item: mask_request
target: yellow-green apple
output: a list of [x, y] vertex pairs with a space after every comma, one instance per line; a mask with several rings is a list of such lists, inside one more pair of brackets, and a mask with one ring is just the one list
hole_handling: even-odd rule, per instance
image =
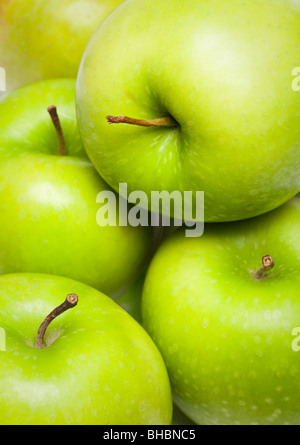
[[60, 77], [76, 77], [81, 57], [89, 38], [110, 12], [119, 4], [121, 0], [33, 0], [1, 0], [0, 5], [0, 66], [6, 69], [7, 89], [10, 90], [22, 85], [45, 79]]
[[0, 325], [5, 334], [5, 350], [0, 351], [0, 390], [1, 394], [0, 425], [31, 425], [66, 425], [169, 425], [172, 417], [172, 400], [169, 380], [162, 357], [150, 337], [141, 326], [110, 298], [89, 286], [66, 278], [36, 274], [13, 274], [0, 276]]
[[150, 197], [151, 191], [205, 191], [205, 220], [212, 222], [239, 220], [259, 215], [276, 208], [294, 196], [300, 189], [300, 127], [299, 94], [292, 88], [294, 68], [300, 65], [300, 2], [281, 0], [229, 0], [225, 2], [208, 0], [129, 0], [118, 6], [93, 35], [85, 50], [79, 71], [77, 85], [77, 106], [79, 125], [85, 147], [96, 168], [107, 182], [116, 190], [121, 182], [128, 182], [128, 191], [143, 190]]
[[[115, 227], [104, 217], [99, 222], [98, 213], [102, 206], [96, 202], [99, 193], [109, 191], [115, 197], [116, 207], [113, 200], [106, 206], [118, 215], [118, 199], [98, 174], [87, 157], [79, 136], [75, 114], [75, 81], [63, 79], [43, 81], [15, 90], [0, 101], [0, 119], [1, 123], [0, 150], [0, 273], [31, 272], [47, 273], [69, 277], [91, 285], [112, 297], [137, 277], [147, 262], [152, 252], [152, 229], [148, 227], [133, 227], [120, 225], [117, 217]], [[63, 134], [63, 153], [59, 152], [60, 148], [55, 128], [47, 111], [48, 106], [55, 104]]]
[[262, 216], [245, 221], [220, 224], [206, 224], [204, 235], [200, 238], [186, 238], [181, 229], [161, 245], [148, 270], [143, 290], [142, 304], [143, 324], [157, 345], [165, 361], [171, 380], [175, 402], [185, 414], [198, 424], [258, 424], [269, 425], [300, 424], [299, 392], [300, 388], [299, 334], [300, 316], [300, 198], [294, 198], [283, 206]]

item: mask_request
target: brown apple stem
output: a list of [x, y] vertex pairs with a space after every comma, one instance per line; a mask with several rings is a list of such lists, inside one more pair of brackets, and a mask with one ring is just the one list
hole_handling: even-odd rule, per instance
[[107, 121], [111, 124], [118, 124], [120, 123], [140, 126], [149, 127], [174, 127], [178, 125], [176, 121], [171, 117], [165, 117], [156, 119], [148, 120], [140, 119], [136, 119], [125, 116], [106, 116]]
[[262, 258], [262, 266], [256, 271], [252, 272], [254, 277], [256, 280], [260, 280], [264, 279], [267, 275], [267, 272], [271, 270], [274, 266], [274, 261], [272, 257], [273, 256], [267, 255]]
[[60, 305], [53, 310], [44, 320], [40, 326], [38, 330], [35, 347], [38, 348], [45, 348], [44, 340], [44, 336], [47, 329], [49, 325], [54, 319], [67, 310], [72, 308], [76, 306], [78, 302], [78, 296], [75, 294], [68, 294], [65, 301]]
[[63, 133], [59, 117], [57, 113], [57, 107], [54, 105], [52, 105], [47, 108], [48, 113], [49, 113], [56, 131], [58, 140], [58, 155], [61, 156], [65, 156], [66, 154], [65, 142]]

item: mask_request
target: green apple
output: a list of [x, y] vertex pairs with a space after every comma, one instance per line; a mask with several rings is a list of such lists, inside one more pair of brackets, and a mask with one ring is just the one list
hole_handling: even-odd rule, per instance
[[[128, 192], [143, 190], [150, 197], [151, 191], [205, 191], [205, 220], [212, 222], [239, 220], [262, 214], [283, 204], [300, 190], [300, 162], [299, 151], [300, 129], [299, 94], [292, 89], [292, 70], [300, 65], [300, 6], [298, 2], [282, 0], [229, 0], [225, 2], [208, 0], [128, 0], [115, 9], [94, 34], [85, 49], [77, 80], [77, 108], [80, 130], [85, 147], [93, 163], [104, 179], [116, 190], [120, 182], [128, 182]], [[140, 125], [126, 125], [121, 123], [130, 122]]]
[[[148, 261], [152, 251], [152, 228], [115, 225], [101, 225], [107, 221], [99, 221], [97, 216], [101, 205], [96, 202], [99, 193], [110, 189], [98, 174], [87, 157], [82, 145], [78, 131], [75, 114], [75, 80], [65, 80], [42, 81], [16, 90], [0, 101], [1, 130], [0, 143], [0, 273], [33, 272], [60, 275], [75, 279], [113, 296], [135, 279]], [[65, 142], [65, 155], [59, 155], [57, 135], [47, 109], [50, 104], [56, 104]], [[113, 211], [114, 201], [110, 205]]]
[[[168, 375], [159, 351], [143, 328], [109, 297], [86, 285], [66, 278], [36, 274], [13, 274], [0, 277], [0, 326], [5, 331], [6, 347], [0, 354], [0, 391], [1, 395], [0, 424], [16, 424], [35, 425], [39, 424], [152, 425], [169, 425], [172, 417], [172, 399]], [[37, 347], [37, 333], [42, 331], [40, 326], [47, 315], [53, 311], [70, 293], [78, 295], [77, 306], [54, 319], [43, 337], [43, 347]]]
[[90, 37], [110, 12], [122, 1], [120, 0], [32, 0], [2, 0], [0, 6], [0, 66], [6, 69], [7, 90], [10, 90], [22, 85], [45, 79], [60, 77], [76, 77], [81, 57], [85, 47]]
[[[171, 381], [176, 405], [197, 424], [300, 424], [299, 392], [300, 388], [299, 334], [300, 314], [300, 199], [294, 198], [286, 204], [267, 214], [247, 221], [218, 224], [207, 224], [202, 238], [186, 238], [181, 229], [163, 243], [154, 258], [148, 270], [143, 290], [142, 305], [143, 323], [160, 350], [165, 361]], [[261, 265], [261, 258], [269, 259], [273, 258], [273, 269]]]

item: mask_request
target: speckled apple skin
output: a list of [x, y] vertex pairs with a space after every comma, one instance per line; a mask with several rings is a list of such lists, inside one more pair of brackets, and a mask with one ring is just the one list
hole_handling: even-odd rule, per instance
[[[13, 274], [0, 277], [0, 326], [6, 331], [6, 351], [0, 352], [0, 389], [1, 395], [0, 424], [49, 425], [61, 424], [66, 425], [169, 425], [172, 417], [172, 400], [169, 380], [164, 363], [158, 350], [149, 336], [141, 326], [111, 299], [94, 289], [81, 283], [61, 277], [35, 274]], [[77, 306], [64, 313], [52, 322], [46, 332], [45, 339], [46, 349], [34, 348], [37, 330], [44, 319], [56, 306], [62, 303], [68, 293], [77, 293], [79, 300]]]
[[[117, 212], [117, 225], [98, 226], [97, 214], [101, 206], [97, 201], [98, 193], [105, 191], [112, 191], [96, 171], [84, 151], [78, 130], [75, 114], [75, 79], [55, 79], [39, 82], [16, 90], [0, 101], [0, 120], [1, 124], [0, 145], [0, 274], [23, 272], [48, 273], [72, 278], [92, 286], [110, 296], [114, 297], [138, 276], [140, 271], [148, 261], [152, 252], [153, 230], [149, 227], [120, 226], [118, 222], [118, 197], [109, 205], [110, 213]], [[61, 122], [66, 144], [66, 156], [58, 156], [58, 143], [56, 133], [46, 108], [52, 104], [56, 105]], [[114, 223], [109, 216], [109, 223]]]
[[[145, 191], [150, 199], [151, 191], [205, 191], [205, 220], [212, 222], [239, 220], [259, 215], [275, 208], [292, 198], [300, 188], [300, 93], [292, 90], [292, 70], [300, 65], [300, 6], [298, 2], [282, 0], [221, 1], [207, 0], [128, 0], [117, 7], [95, 33], [86, 47], [79, 71], [77, 85], [77, 102], [79, 125], [85, 147], [94, 165], [106, 181], [117, 191], [119, 182], [128, 182], [128, 191], [139, 190]], [[122, 124], [107, 124], [106, 115], [123, 115], [140, 119], [153, 119], [171, 114], [179, 125], [174, 128], [148, 128]]]
[[[300, 323], [300, 199], [295, 198], [282, 207], [266, 215], [244, 222], [229, 223], [222, 225], [207, 225], [203, 237], [198, 239], [185, 238], [183, 231], [177, 232], [160, 247], [148, 271], [143, 291], [142, 308], [144, 325], [161, 351], [171, 379], [175, 402], [186, 415], [199, 424], [217, 425], [256, 424], [271, 425], [300, 424], [300, 418], [300, 357], [294, 346], [299, 346], [300, 341], [292, 332]], [[273, 255], [275, 265], [264, 280], [256, 281], [250, 272], [260, 267], [262, 255]]]

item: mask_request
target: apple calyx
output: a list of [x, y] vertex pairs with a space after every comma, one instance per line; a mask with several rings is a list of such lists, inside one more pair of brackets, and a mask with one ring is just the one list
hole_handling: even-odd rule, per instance
[[110, 116], [106, 116], [106, 118], [109, 124], [118, 124], [120, 123], [140, 126], [149, 127], [173, 127], [178, 126], [178, 123], [171, 117], [164, 117], [156, 119], [149, 120], [141, 119], [137, 119], [131, 118], [127, 116], [112, 116], [108, 115]]
[[267, 255], [262, 258], [262, 265], [257, 271], [253, 271], [252, 274], [256, 280], [261, 280], [267, 277], [267, 272], [274, 268], [274, 261], [272, 256], [271, 255]]
[[53, 310], [44, 320], [40, 326], [38, 330], [35, 346], [35, 347], [39, 349], [44, 348], [46, 347], [44, 343], [44, 336], [47, 329], [50, 323], [58, 316], [67, 310], [72, 308], [76, 306], [78, 302], [78, 296], [75, 294], [68, 294], [64, 302]]
[[58, 142], [58, 155], [61, 156], [65, 156], [66, 154], [66, 150], [64, 137], [59, 117], [57, 111], [57, 107], [54, 105], [50, 105], [47, 109], [48, 113], [49, 113], [54, 126], [57, 134]]

